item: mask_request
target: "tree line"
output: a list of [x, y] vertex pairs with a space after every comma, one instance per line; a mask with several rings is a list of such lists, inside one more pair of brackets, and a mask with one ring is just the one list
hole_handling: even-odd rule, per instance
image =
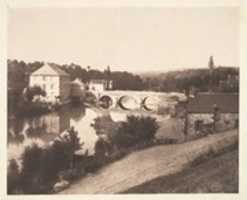
[[[94, 69], [93, 67], [89, 66], [83, 67], [77, 64], [72, 63], [70, 64], [59, 65], [55, 63], [48, 63], [52, 65], [55, 65], [65, 71], [70, 75], [72, 80], [78, 78], [85, 83], [93, 79], [107, 79], [113, 81], [113, 90], [147, 90], [165, 92], [177, 91], [180, 92], [193, 88], [199, 91], [206, 91], [211, 90], [221, 92], [238, 92], [239, 84], [239, 68], [234, 67], [218, 66], [211, 71], [210, 68], [192, 69], [162, 73], [157, 75], [147, 74], [146, 75], [140, 74], [139, 75], [124, 71], [111, 71], [110, 66], [108, 66], [103, 70]], [[24, 61], [8, 60], [8, 88], [13, 89], [16, 91], [22, 91], [28, 84], [29, 75], [40, 67], [45, 63], [37, 61], [29, 63], [25, 63]]]
[[145, 75], [144, 80], [144, 82], [148, 90], [167, 92], [175, 91], [179, 92], [183, 92], [187, 90], [195, 90], [203, 92], [209, 91], [220, 92], [238, 92], [239, 88], [239, 68], [233, 67], [228, 67], [220, 66], [212, 70], [206, 68], [196, 69], [190, 69], [178, 71], [173, 71], [165, 73], [162, 73], [158, 75]]
[[[124, 71], [115, 71], [111, 72], [109, 65], [103, 70], [99, 70], [95, 69], [90, 66], [87, 66], [84, 68], [77, 64], [72, 63], [70, 64], [59, 65], [55, 63], [48, 63], [54, 65], [60, 68], [69, 74], [72, 80], [79, 78], [82, 82], [87, 82], [93, 79], [109, 79], [113, 81], [113, 90], [141, 90], [145, 89], [143, 81], [140, 76]], [[30, 63], [25, 63], [24, 61], [12, 60], [8, 60], [8, 88], [13, 88], [18, 91], [22, 91], [28, 84], [29, 75], [34, 71], [41, 67], [45, 63], [37, 61]]]

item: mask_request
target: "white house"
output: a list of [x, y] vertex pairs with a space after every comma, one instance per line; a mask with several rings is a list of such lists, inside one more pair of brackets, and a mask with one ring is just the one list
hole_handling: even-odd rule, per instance
[[30, 76], [29, 86], [31, 87], [35, 86], [39, 86], [46, 92], [46, 96], [45, 100], [48, 102], [54, 102], [59, 101], [62, 103], [64, 103], [68, 101], [70, 96], [70, 75], [65, 72], [58, 67], [49, 64], [45, 64], [40, 68], [32, 73]]
[[92, 79], [88, 84], [88, 89], [91, 91], [102, 92], [109, 89], [112, 89], [112, 80], [109, 81], [104, 79]]

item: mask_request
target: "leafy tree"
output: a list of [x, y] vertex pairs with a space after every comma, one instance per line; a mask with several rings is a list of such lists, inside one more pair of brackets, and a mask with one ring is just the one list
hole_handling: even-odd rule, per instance
[[33, 100], [34, 96], [39, 95], [44, 97], [45, 95], [46, 97], [46, 92], [44, 90], [43, 91], [41, 87], [37, 86], [32, 86], [34, 87], [29, 87], [25, 90], [24, 95], [24, 99], [25, 99], [29, 102], [31, 102]]
[[130, 147], [144, 142], [148, 142], [152, 140], [153, 139], [158, 128], [158, 125], [155, 118], [140, 116], [142, 117], [134, 116], [128, 116], [126, 122], [123, 122], [117, 131], [117, 133], [114, 138], [113, 141], [117, 146], [122, 147]]
[[80, 140], [78, 137], [78, 133], [72, 128], [68, 130], [67, 135], [57, 140], [55, 140], [53, 144], [46, 147], [47, 148], [42, 148], [35, 144], [31, 146], [26, 147], [22, 156], [22, 170], [20, 174], [20, 183], [22, 191], [27, 194], [40, 193], [45, 193], [51, 190], [53, 184], [57, 181], [59, 173], [65, 170], [69, 170], [74, 168], [74, 152], [82, 147], [81, 146]]
[[22, 189], [24, 193], [38, 193], [40, 190], [40, 178], [39, 173], [42, 162], [41, 158], [43, 153], [43, 148], [40, 147], [36, 144], [31, 145], [33, 146], [27, 146], [22, 156], [22, 170], [20, 176], [22, 177], [20, 177]]
[[20, 173], [19, 171], [19, 167], [16, 160], [14, 159], [13, 159], [9, 161], [7, 175], [7, 184], [8, 194], [12, 194], [17, 193], [20, 186], [19, 184], [20, 180], [19, 177]]

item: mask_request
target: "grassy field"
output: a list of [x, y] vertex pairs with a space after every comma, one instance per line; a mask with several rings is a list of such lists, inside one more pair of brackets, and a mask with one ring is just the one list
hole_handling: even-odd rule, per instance
[[164, 177], [160, 177], [151, 181], [135, 187], [128, 190], [122, 193], [238, 193], [238, 149], [232, 149], [228, 151], [211, 159], [202, 161], [200, 164], [193, 165], [179, 173], [174, 175]]

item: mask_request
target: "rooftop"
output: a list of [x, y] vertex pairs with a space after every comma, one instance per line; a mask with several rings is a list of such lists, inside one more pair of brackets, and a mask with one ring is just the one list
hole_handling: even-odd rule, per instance
[[58, 67], [54, 65], [46, 64], [44, 65], [40, 68], [35, 71], [30, 75], [34, 76], [43, 75], [48, 75], [63, 76], [69, 76], [69, 74], [68, 74], [64, 71]]
[[107, 80], [105, 79], [91, 79], [90, 82], [91, 83], [103, 84], [107, 82]]
[[198, 93], [195, 98], [191, 99], [188, 104], [188, 112], [191, 113], [213, 113], [215, 104], [219, 109], [221, 113], [238, 113], [239, 111], [239, 94], [237, 93]]

